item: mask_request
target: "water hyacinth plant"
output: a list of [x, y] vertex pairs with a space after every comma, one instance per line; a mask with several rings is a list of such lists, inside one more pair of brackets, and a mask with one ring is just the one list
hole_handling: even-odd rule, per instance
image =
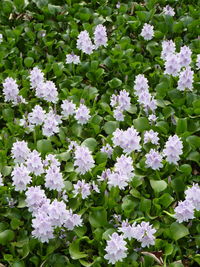
[[0, 5], [0, 82], [1, 86], [0, 133], [0, 266], [23, 267], [27, 266], [60, 267], [100, 266], [133, 267], [167, 266], [174, 267], [200, 265], [200, 229], [199, 225], [200, 213], [200, 138], [199, 134], [200, 126], [200, 52], [199, 23], [200, 1], [165, 1], [159, 0], [129, 1], [27, 0], [1, 0]]

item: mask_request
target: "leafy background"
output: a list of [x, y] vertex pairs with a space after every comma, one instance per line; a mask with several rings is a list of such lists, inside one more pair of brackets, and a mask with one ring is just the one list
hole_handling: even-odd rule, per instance
[[[162, 39], [174, 39], [178, 52], [182, 45], [187, 45], [192, 49], [193, 67], [195, 67], [196, 55], [200, 53], [200, 26], [199, 11], [200, 1], [185, 0], [179, 1], [150, 0], [144, 1], [122, 1], [120, 8], [116, 8], [117, 1], [35, 0], [1, 0], [0, 5], [0, 31], [3, 35], [3, 41], [0, 45], [0, 84], [9, 76], [17, 79], [22, 95], [29, 101], [29, 105], [21, 104], [15, 108], [4, 102], [1, 84], [0, 105], [0, 170], [4, 177], [5, 186], [0, 187], [0, 261], [3, 266], [19, 267], [24, 266], [109, 266], [104, 258], [106, 241], [114, 230], [112, 214], [121, 214], [124, 219], [133, 220], [144, 217], [157, 229], [155, 246], [142, 250], [135, 241], [129, 242], [129, 255], [123, 263], [117, 263], [116, 266], [157, 266], [153, 256], [163, 259], [165, 266], [198, 266], [200, 262], [200, 242], [199, 211], [190, 223], [178, 224], [171, 216], [178, 201], [183, 199], [186, 187], [194, 182], [199, 182], [200, 142], [200, 98], [198, 92], [200, 85], [200, 71], [195, 71], [193, 92], [181, 92], [176, 89], [177, 79], [163, 74], [164, 63], [160, 57]], [[131, 182], [129, 188], [120, 192], [115, 188], [105, 194], [106, 185], [102, 182], [100, 195], [95, 195], [84, 201], [72, 198], [72, 183], [80, 178], [74, 170], [71, 155], [67, 151], [68, 145], [67, 138], [86, 144], [92, 151], [97, 165], [90, 173], [85, 175], [84, 179], [88, 180], [101, 174], [105, 167], [111, 167], [121, 152], [120, 148], [115, 149], [112, 159], [108, 159], [104, 153], [99, 152], [103, 144], [111, 141], [113, 131], [118, 127], [125, 129], [132, 125], [141, 133], [151, 128], [159, 133], [162, 147], [170, 134], [178, 134], [183, 141], [184, 151], [178, 167], [166, 164], [162, 170], [158, 172], [145, 168], [143, 152], [132, 156], [136, 159], [136, 175]], [[47, 244], [42, 244], [31, 237], [31, 215], [25, 206], [24, 193], [15, 193], [10, 176], [13, 166], [10, 152], [12, 145], [16, 140], [27, 140], [30, 148], [40, 151], [43, 157], [50, 152], [55, 153], [62, 163], [62, 171], [69, 200], [69, 207], [83, 216], [84, 226], [67, 233], [64, 238], [59, 231], [56, 238]], [[24, 114], [31, 111], [35, 104], [41, 104], [45, 108], [46, 103], [36, 98], [30, 89], [29, 72], [35, 66], [41, 67], [47, 79], [54, 81], [59, 91], [59, 101], [56, 108], [59, 114], [61, 100], [69, 98], [78, 104], [82, 98], [93, 116], [86, 126], [79, 125], [72, 119], [63, 122], [59, 134], [47, 139], [43, 137], [40, 129], [36, 129], [36, 136], [26, 133], [18, 123]], [[149, 79], [151, 93], [156, 96], [159, 105], [157, 112], [158, 120], [155, 126], [151, 126], [146, 117], [137, 104], [133, 91], [133, 83], [135, 76], [142, 73]], [[108, 34], [108, 47], [97, 50], [90, 56], [81, 54], [76, 48], [76, 38], [81, 30], [86, 30], [92, 33], [95, 26], [100, 23], [106, 26]], [[109, 105], [111, 95], [125, 88], [130, 93], [132, 105], [130, 112], [126, 114], [125, 122], [116, 122]], [[155, 36], [150, 42], [144, 41], [140, 35], [141, 29], [145, 22], [154, 24]], [[65, 55], [73, 51], [81, 56], [81, 64], [77, 66], [65, 65]], [[167, 3], [175, 8], [175, 18], [161, 15], [162, 9]], [[55, 197], [52, 192], [48, 192], [48, 197]], [[149, 147], [144, 146], [143, 151], [148, 151]]]

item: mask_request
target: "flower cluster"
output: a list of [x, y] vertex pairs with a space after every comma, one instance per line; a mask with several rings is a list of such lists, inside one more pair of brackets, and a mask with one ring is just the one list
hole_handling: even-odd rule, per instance
[[129, 109], [131, 105], [129, 94], [126, 90], [121, 90], [123, 91], [120, 91], [119, 95], [117, 95], [113, 94], [111, 98], [111, 106], [115, 108], [114, 111], [114, 118], [118, 121], [124, 121], [124, 117], [123, 112], [124, 111], [130, 110]]
[[154, 35], [154, 27], [152, 25], [145, 23], [143, 26], [141, 33], [141, 35], [144, 39], [148, 41], [152, 39]]
[[74, 159], [75, 157], [74, 166], [77, 166], [76, 171], [77, 173], [84, 174], [91, 170], [94, 166], [94, 160], [89, 149], [87, 147], [83, 146], [76, 146], [75, 149], [75, 154]]
[[78, 35], [77, 44], [77, 48], [83, 52], [89, 55], [93, 53], [93, 50], [98, 48], [103, 45], [104, 46], [108, 45], [107, 44], [107, 36], [106, 29], [102, 24], [98, 24], [100, 25], [97, 25], [94, 31], [94, 45], [92, 42], [91, 38], [89, 37], [89, 33], [85, 30], [79, 33], [81, 34]]
[[9, 78], [6, 78], [3, 84], [3, 93], [6, 102], [12, 102], [13, 105], [16, 105], [20, 103], [26, 103], [25, 99], [21, 96], [19, 94], [19, 90], [18, 86], [16, 82], [17, 81], [12, 78], [8, 77]]
[[175, 217], [179, 223], [186, 221], [186, 222], [190, 219], [191, 219], [195, 218], [194, 214], [195, 208], [198, 212], [200, 209], [200, 188], [198, 184], [193, 184], [193, 186], [189, 188], [185, 191], [185, 200], [179, 202], [177, 207], [175, 209]]
[[157, 106], [156, 100], [154, 98], [149, 92], [149, 88], [148, 81], [144, 76], [143, 74], [140, 74], [136, 76], [134, 84], [134, 88], [136, 96], [138, 96], [138, 100], [139, 104], [143, 106], [147, 114], [150, 109], [153, 113], [156, 110]]
[[182, 152], [183, 147], [182, 140], [181, 142], [180, 138], [176, 135], [168, 137], [168, 140], [165, 145], [165, 149], [163, 151], [165, 157], [166, 155], [166, 160], [170, 163], [178, 164], [177, 163], [180, 158], [180, 154], [181, 155], [183, 151]]
[[172, 6], [167, 5], [167, 6], [163, 8], [163, 11], [164, 15], [173, 16], [175, 15], [174, 8], [170, 7]]
[[91, 185], [91, 183], [87, 183], [83, 180], [79, 180], [75, 185], [74, 183], [74, 188], [73, 192], [74, 196], [75, 197], [80, 194], [82, 199], [86, 199], [91, 193], [92, 191], [96, 191], [94, 192], [98, 193], [100, 192], [97, 185], [93, 182]]
[[133, 238], [140, 242], [142, 247], [148, 247], [155, 244], [155, 238], [154, 233], [155, 235], [156, 231], [149, 223], [150, 222], [141, 222], [140, 224], [136, 225], [136, 223], [130, 225], [127, 221], [123, 221], [121, 227], [119, 227], [117, 231], [122, 232], [122, 235], [115, 233], [112, 234], [107, 242], [107, 245], [105, 250], [107, 254], [103, 257], [108, 261], [108, 263], [114, 264], [119, 261], [121, 261], [126, 257], [127, 251], [127, 246], [126, 248], [127, 242], [123, 239], [127, 239], [130, 240]]
[[72, 53], [71, 54], [67, 54], [66, 57], [66, 64], [71, 64], [72, 63], [76, 64], [76, 65], [80, 63], [80, 57]]
[[114, 144], [114, 146], [120, 146], [123, 150], [124, 153], [130, 153], [133, 151], [139, 151], [141, 147], [140, 144], [141, 137], [140, 137], [138, 132], [135, 130], [133, 126], [124, 131], [119, 129], [117, 129], [114, 131], [112, 140]]

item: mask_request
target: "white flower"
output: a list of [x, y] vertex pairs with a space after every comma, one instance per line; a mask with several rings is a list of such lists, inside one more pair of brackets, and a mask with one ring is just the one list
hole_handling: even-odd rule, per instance
[[57, 190], [59, 193], [64, 187], [64, 183], [63, 179], [62, 174], [60, 171], [59, 167], [55, 165], [51, 165], [47, 170], [46, 172], [45, 179], [45, 187], [50, 189], [51, 190]]
[[163, 11], [165, 15], [172, 16], [174, 16], [175, 15], [174, 8], [173, 8], [168, 5], [165, 7], [164, 7]]
[[184, 91], [185, 89], [189, 89], [191, 92], [193, 88], [193, 79], [194, 73], [191, 69], [190, 67], [186, 67], [186, 69], [181, 72], [180, 73], [178, 83], [178, 87], [177, 89], [181, 91]]
[[194, 208], [195, 208], [193, 204], [190, 200], [185, 200], [183, 201], [179, 201], [178, 205], [175, 209], [175, 215], [174, 215], [178, 222], [181, 223], [184, 221], [188, 221], [189, 219], [193, 219], [194, 217]]
[[39, 153], [35, 150], [33, 152], [29, 153], [28, 159], [27, 159], [26, 163], [27, 167], [30, 172], [35, 174], [36, 175], [42, 175], [40, 174], [44, 173], [43, 165], [42, 160]]
[[90, 184], [86, 183], [84, 180], [80, 180], [77, 182], [78, 183], [74, 185], [74, 188], [73, 193], [75, 198], [79, 193], [81, 195], [82, 199], [86, 199], [91, 193], [91, 191]]
[[62, 110], [61, 114], [67, 118], [71, 115], [75, 114], [76, 105], [71, 101], [67, 100], [63, 100], [61, 106]]
[[127, 257], [127, 249], [126, 244], [127, 244], [125, 240], [123, 240], [123, 236], [116, 234], [118, 233], [114, 233], [110, 236], [110, 240], [107, 241], [107, 245], [105, 249], [106, 253], [107, 252], [105, 256], [104, 257], [107, 261], [108, 259], [108, 263], [114, 264], [119, 261], [123, 261], [123, 259]]
[[53, 110], [50, 110], [48, 114], [47, 112], [44, 123], [42, 130], [43, 135], [47, 136], [47, 137], [51, 136], [55, 133], [58, 133], [59, 132], [59, 128], [58, 126], [61, 122], [61, 116], [54, 114]]
[[144, 134], [144, 144], [149, 143], [149, 142], [153, 144], [157, 145], [159, 144], [159, 140], [158, 133], [153, 131], [154, 130], [149, 130], [151, 131], [146, 131]]
[[73, 54], [67, 54], [66, 57], [66, 64], [72, 64], [70, 63], [79, 64], [80, 62], [80, 57], [72, 53]]
[[164, 61], [168, 55], [175, 54], [175, 48], [176, 50], [175, 43], [171, 40], [164, 40], [162, 43], [162, 48], [161, 57]]
[[163, 150], [164, 156], [168, 157], [165, 159], [170, 163], [178, 164], [177, 163], [180, 158], [180, 154], [181, 155], [183, 151], [182, 150], [183, 146], [182, 142], [178, 136], [176, 135], [168, 137], [168, 140], [165, 145], [165, 149]]
[[3, 84], [3, 94], [5, 97], [5, 101], [8, 102], [10, 101], [16, 103], [18, 98], [19, 90], [18, 86], [16, 82], [17, 81], [12, 78], [8, 77], [9, 78], [6, 78]]
[[136, 239], [143, 244], [140, 245], [143, 247], [148, 247], [155, 244], [155, 238], [154, 233], [157, 231], [148, 223], [150, 222], [143, 222], [139, 225], [137, 225], [135, 229], [136, 233]]
[[94, 160], [89, 149], [87, 147], [81, 146], [76, 146], [75, 149], [75, 158], [74, 165], [77, 166], [76, 171], [77, 173], [84, 174], [94, 167]]
[[102, 46], [102, 45], [106, 47], [107, 45], [107, 40], [108, 42], [107, 36], [106, 27], [105, 27], [101, 24], [100, 24], [96, 26], [94, 33], [94, 39], [95, 47], [96, 49], [101, 46]]
[[89, 115], [90, 111], [84, 104], [80, 104], [79, 108], [76, 111], [75, 118], [78, 122], [78, 123], [82, 125], [87, 123], [91, 116]]
[[189, 201], [194, 205], [195, 209], [199, 211], [200, 209], [200, 188], [198, 184], [193, 184], [193, 186], [189, 188], [185, 191], [186, 199], [187, 200]]
[[22, 164], [18, 165], [16, 165], [13, 170], [11, 174], [13, 183], [14, 187], [15, 185], [15, 190], [18, 191], [25, 191], [28, 184], [30, 184], [32, 177], [28, 174], [30, 174], [30, 172], [27, 168], [27, 167]]
[[92, 53], [95, 48], [95, 47], [92, 43], [91, 38], [90, 40], [89, 34], [85, 29], [83, 32], [82, 30], [78, 37], [77, 42], [77, 48], [83, 52], [89, 55]]
[[27, 142], [23, 141], [16, 141], [13, 145], [11, 152], [12, 154], [12, 158], [14, 158], [15, 163], [24, 163], [27, 159], [31, 151], [30, 150], [28, 147], [28, 146]]
[[145, 23], [142, 29], [141, 36], [146, 40], [151, 40], [153, 38], [154, 34], [153, 26], [149, 24]]
[[151, 149], [149, 152], [149, 153], [146, 154], [146, 159], [145, 163], [146, 163], [148, 167], [153, 168], [151, 169], [155, 170], [159, 169], [163, 167], [163, 164], [161, 163], [162, 161], [162, 157], [159, 152], [158, 153], [155, 149]]
[[37, 67], [34, 67], [32, 71], [31, 70], [29, 78], [31, 83], [31, 88], [36, 88], [39, 84], [44, 82], [44, 75], [42, 71]]
[[163, 73], [171, 75], [175, 77], [177, 76], [179, 72], [181, 67], [178, 54], [170, 54], [166, 56], [165, 68], [165, 72]]
[[45, 118], [45, 113], [46, 113], [41, 106], [37, 105], [33, 108], [33, 109], [31, 113], [28, 114], [28, 120], [30, 124], [35, 125], [40, 125], [44, 122]]

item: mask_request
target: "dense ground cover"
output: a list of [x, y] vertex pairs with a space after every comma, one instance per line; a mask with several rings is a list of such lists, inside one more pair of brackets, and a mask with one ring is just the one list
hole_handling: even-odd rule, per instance
[[0, 5], [0, 70], [1, 91], [0, 96], [0, 260], [0, 266], [59, 266], [131, 266], [200, 266], [200, 229], [199, 225], [200, 211], [199, 165], [200, 159], [200, 119], [200, 55], [200, 1], [173, 1], [151, 0], [133, 2], [128, 0], [123, 2], [100, 0], [89, 1], [63, 0], [1, 0]]

